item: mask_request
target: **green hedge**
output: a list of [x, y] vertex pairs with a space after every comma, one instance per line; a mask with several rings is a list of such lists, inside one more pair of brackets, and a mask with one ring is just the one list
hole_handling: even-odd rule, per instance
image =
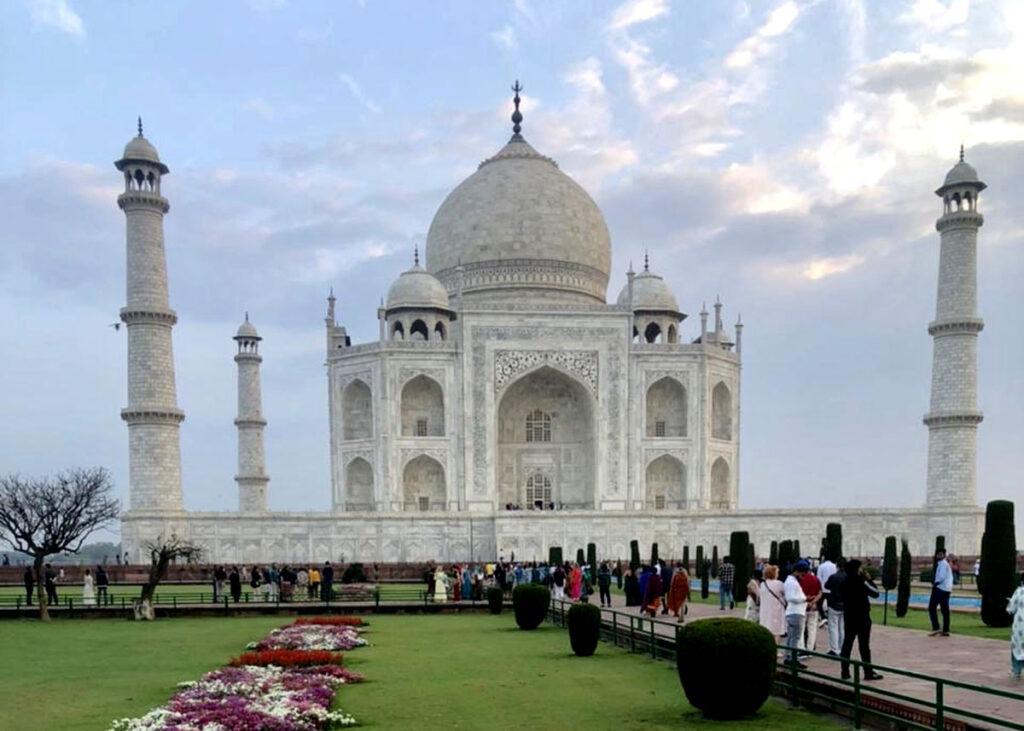
[[516, 587], [513, 592], [513, 607], [516, 623], [522, 630], [534, 630], [542, 623], [546, 615], [551, 598], [550, 591], [544, 586], [537, 584], [523, 584]]
[[551, 546], [549, 549], [549, 565], [561, 565], [563, 561], [562, 547], [558, 546]]
[[571, 648], [576, 655], [583, 657], [594, 655], [599, 640], [601, 620], [601, 611], [597, 606], [587, 603], [580, 603], [572, 606], [568, 613], [568, 625]]
[[738, 618], [722, 617], [695, 621], [680, 627], [677, 633], [677, 669], [687, 700], [709, 718], [725, 720], [742, 718], [751, 715], [761, 708], [771, 692], [776, 666], [777, 647], [771, 632], [758, 624]]
[[504, 591], [498, 586], [488, 588], [486, 596], [490, 613], [496, 615], [501, 613], [503, 607], [504, 597]]

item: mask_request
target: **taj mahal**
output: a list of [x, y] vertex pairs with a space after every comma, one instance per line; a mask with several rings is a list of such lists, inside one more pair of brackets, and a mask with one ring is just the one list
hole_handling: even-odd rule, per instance
[[260, 375], [264, 343], [248, 316], [236, 332], [238, 385], [237, 511], [189, 512], [184, 509], [179, 430], [186, 416], [177, 404], [172, 335], [177, 318], [169, 299], [162, 221], [170, 206], [161, 186], [169, 170], [140, 128], [115, 164], [125, 182], [117, 201], [126, 218], [127, 303], [120, 313], [128, 336], [127, 406], [121, 411], [129, 441], [129, 504], [121, 523], [122, 544], [133, 562], [147, 561], [146, 543], [172, 533], [203, 545], [213, 562], [448, 561], [497, 558], [544, 559], [552, 545], [572, 551], [594, 541], [601, 556], [628, 557], [630, 540], [657, 541], [664, 556], [681, 556], [683, 545], [727, 548], [730, 531], [746, 530], [762, 554], [774, 539], [796, 538], [816, 548], [828, 521], [842, 522], [847, 552], [878, 556], [884, 535], [905, 536], [916, 556], [928, 552], [939, 533], [953, 552], [975, 553], [985, 517], [976, 503], [976, 347], [983, 324], [976, 309], [978, 194], [986, 187], [962, 155], [938, 189], [940, 262], [936, 317], [927, 327], [934, 340], [927, 477], [922, 476], [920, 508], [742, 509], [740, 495], [742, 322], [726, 327], [721, 303], [682, 302], [644, 254], [642, 268], [612, 277], [611, 236], [601, 211], [585, 190], [524, 138], [517, 89], [511, 139], [443, 199], [429, 227], [425, 248], [391, 284], [376, 311], [378, 339], [355, 344], [344, 321], [362, 313], [339, 307], [332, 290], [324, 319], [329, 434], [321, 435], [331, 463], [330, 512], [269, 512]]

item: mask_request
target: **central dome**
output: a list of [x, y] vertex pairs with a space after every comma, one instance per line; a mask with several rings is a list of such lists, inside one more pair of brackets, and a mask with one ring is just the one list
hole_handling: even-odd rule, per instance
[[552, 303], [605, 303], [610, 268], [611, 246], [608, 230], [600, 210], [584, 189], [556, 166], [554, 161], [538, 153], [517, 133], [509, 142], [447, 196], [431, 223], [426, 244], [426, 267], [453, 293], [457, 290], [457, 267], [462, 267], [464, 296], [467, 301], [536, 301]]

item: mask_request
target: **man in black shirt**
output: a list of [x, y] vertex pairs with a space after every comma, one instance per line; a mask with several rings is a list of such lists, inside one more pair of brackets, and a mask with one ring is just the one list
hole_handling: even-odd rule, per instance
[[[860, 560], [852, 559], [846, 563], [846, 577], [839, 588], [844, 606], [844, 638], [840, 655], [847, 660], [851, 657], [854, 640], [857, 640], [861, 661], [867, 664], [863, 680], [878, 680], [883, 677], [874, 671], [870, 664], [870, 632], [871, 628], [870, 609], [870, 599], [879, 597], [878, 589], [863, 569]], [[850, 676], [848, 663], [844, 662], [842, 669], [842, 679], [847, 680]]]

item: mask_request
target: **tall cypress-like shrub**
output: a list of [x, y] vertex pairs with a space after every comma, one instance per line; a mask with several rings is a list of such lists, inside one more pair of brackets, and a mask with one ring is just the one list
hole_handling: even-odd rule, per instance
[[770, 549], [768, 561], [769, 565], [778, 565], [779, 555], [778, 550], [779, 548], [778, 541], [772, 540], [770, 544]]
[[752, 577], [756, 566], [756, 553], [754, 543], [748, 543], [748, 554], [746, 558], [747, 564], [748, 577]]
[[690, 561], [689, 546], [684, 544], [683, 553], [683, 565], [687, 572], [691, 571], [690, 570]]
[[576, 562], [578, 566], [582, 566], [585, 562], [585, 556], [583, 548], [578, 548], [576, 556]]
[[652, 567], [658, 563], [659, 558], [658, 543], [654, 542], [656, 543], [652, 543], [651, 556], [651, 563]]
[[596, 581], [597, 563], [597, 558], [596, 543], [587, 543], [587, 563], [590, 567], [590, 573], [592, 581]]
[[935, 548], [933, 553], [932, 570], [932, 577], [934, 577], [938, 562], [935, 556], [939, 550], [946, 551], [945, 539], [945, 535], [936, 535]]
[[842, 525], [839, 523], [828, 523], [826, 526], [826, 557], [830, 560], [835, 561], [842, 556]]
[[909, 602], [911, 590], [912, 568], [912, 557], [909, 549], [907, 539], [902, 540], [899, 570], [897, 599], [896, 612], [896, 616], [900, 618], [906, 616], [909, 608]]
[[637, 540], [631, 540], [630, 545], [630, 569], [635, 574], [641, 564], [640, 559], [639, 545]]
[[702, 599], [707, 599], [709, 595], [710, 565], [706, 560], [701, 570], [701, 595]]
[[733, 588], [731, 587], [734, 599], [738, 600], [739, 590], [742, 589], [745, 595], [745, 588], [751, 577], [751, 570], [748, 566], [748, 557], [750, 550], [749, 532], [743, 531], [735, 531], [730, 534], [729, 554], [731, 561], [735, 567]]
[[549, 565], [560, 565], [563, 563], [562, 548], [559, 546], [551, 546], [549, 549]]
[[978, 582], [982, 600], [981, 613], [982, 621], [990, 627], [1003, 627], [1011, 625], [1012, 617], [1005, 611], [1009, 598], [1016, 587], [1016, 555], [1014, 517], [1014, 504], [1010, 501], [996, 500], [988, 503], [986, 510], [985, 529], [982, 539], [980, 572]]
[[793, 542], [793, 556], [794, 560], [799, 560], [803, 558], [799, 539], [795, 539]]
[[704, 548], [701, 544], [696, 547], [695, 555], [694, 578], [699, 580], [705, 561]]
[[779, 579], [784, 581], [790, 572], [790, 567], [793, 562], [793, 542], [790, 540], [784, 540], [779, 543], [778, 550], [778, 555]]
[[882, 571], [882, 585], [885, 591], [883, 620], [883, 624], [887, 624], [887, 616], [889, 592], [897, 586], [898, 572], [898, 562], [895, 536], [887, 536], [885, 540], [884, 555]]
[[719, 557], [717, 545], [714, 545], [712, 551], [711, 563], [710, 570], [710, 574], [712, 578], [718, 578]]

